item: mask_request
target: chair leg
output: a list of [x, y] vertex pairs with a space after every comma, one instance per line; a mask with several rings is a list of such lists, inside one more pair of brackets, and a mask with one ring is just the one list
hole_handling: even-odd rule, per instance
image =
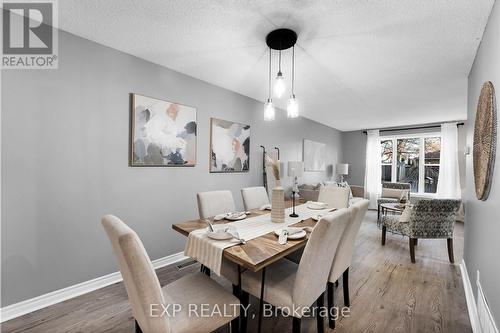
[[335, 318], [333, 317], [334, 303], [334, 285], [332, 282], [328, 282], [327, 285], [327, 292], [328, 312], [328, 317], [329, 327], [332, 329], [336, 328], [335, 327]]
[[301, 319], [299, 318], [293, 317], [292, 332], [293, 333], [300, 333], [301, 329]]
[[453, 238], [448, 238], [447, 240], [448, 250], [448, 254], [450, 263], [454, 263], [453, 245]]
[[344, 299], [344, 303], [346, 307], [350, 307], [349, 288], [349, 268], [348, 268], [344, 271], [343, 276], [343, 289]]
[[414, 245], [417, 246], [418, 244], [418, 238], [415, 238], [414, 241]]
[[141, 328], [140, 327], [138, 322], [137, 321], [136, 319], [135, 321], [135, 333], [143, 333]]
[[380, 212], [381, 214], [380, 210], [381, 206], [380, 208], [380, 204], [378, 205], [377, 214], [378, 212], [377, 218], [377, 222], [380, 222]]
[[317, 308], [317, 332], [320, 333], [324, 333], [324, 322], [323, 317], [321, 314], [324, 307], [324, 293], [322, 293], [318, 298], [316, 302]]
[[414, 263], [415, 263], [415, 250], [414, 246], [415, 242], [414, 243], [414, 238], [409, 238], [409, 242], [410, 252], [411, 262]]
[[[242, 309], [240, 312], [240, 332], [242, 333], [246, 333], [247, 329], [247, 317], [248, 313], [247, 313]], [[249, 295], [247, 292], [243, 291], [241, 293], [241, 303], [244, 308], [248, 310], [249, 300]]]
[[381, 242], [383, 247], [385, 245], [386, 241], [386, 226], [382, 226], [382, 240]]
[[338, 288], [339, 283], [338, 279], [335, 283], [335, 288]]
[[203, 265], [202, 264], [200, 268], [200, 272], [201, 272], [210, 277], [211, 271], [210, 273], [210, 269]]

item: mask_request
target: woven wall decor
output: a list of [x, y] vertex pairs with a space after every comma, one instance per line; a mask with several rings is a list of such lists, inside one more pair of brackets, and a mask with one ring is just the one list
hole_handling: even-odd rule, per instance
[[497, 135], [497, 116], [495, 95], [493, 83], [488, 81], [483, 84], [478, 102], [474, 130], [473, 155], [473, 163], [476, 197], [480, 200], [484, 201], [488, 198], [492, 181], [495, 159]]

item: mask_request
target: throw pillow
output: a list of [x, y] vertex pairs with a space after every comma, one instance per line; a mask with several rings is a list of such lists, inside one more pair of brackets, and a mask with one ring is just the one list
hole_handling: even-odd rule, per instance
[[388, 188], [383, 188], [382, 191], [382, 197], [385, 198], [389, 198], [400, 199], [404, 191], [405, 192], [407, 191], [405, 190], [396, 189]]

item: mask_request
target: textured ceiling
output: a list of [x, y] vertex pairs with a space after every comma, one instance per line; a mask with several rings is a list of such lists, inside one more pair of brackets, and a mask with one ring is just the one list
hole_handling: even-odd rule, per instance
[[[264, 40], [268, 32], [281, 26], [296, 30], [299, 36], [296, 51], [296, 95], [300, 102], [301, 115], [342, 130], [350, 130], [466, 119], [466, 100], [467, 78], [494, 0], [443, 0], [327, 1], [297, 0], [293, 1], [179, 0], [113, 0], [101, 1], [59, 0], [59, 24], [61, 29], [264, 102], [267, 97], [268, 52]], [[284, 77], [290, 78], [289, 50], [283, 53]], [[276, 104], [284, 109], [286, 105], [286, 98]]]

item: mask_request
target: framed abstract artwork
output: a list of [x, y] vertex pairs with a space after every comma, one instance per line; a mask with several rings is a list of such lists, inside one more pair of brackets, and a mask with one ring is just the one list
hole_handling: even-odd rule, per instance
[[212, 117], [210, 127], [211, 131], [210, 136], [210, 173], [224, 173], [245, 172], [249, 172], [250, 136], [250, 126], [245, 124], [213, 118]]
[[136, 94], [131, 94], [132, 101], [131, 116], [131, 123], [129, 165], [133, 167], [190, 167], [196, 165], [197, 123], [196, 114], [197, 110], [193, 107]]
[[303, 153], [304, 171], [326, 171], [326, 145], [323, 143], [312, 141], [313, 140], [303, 139]]

